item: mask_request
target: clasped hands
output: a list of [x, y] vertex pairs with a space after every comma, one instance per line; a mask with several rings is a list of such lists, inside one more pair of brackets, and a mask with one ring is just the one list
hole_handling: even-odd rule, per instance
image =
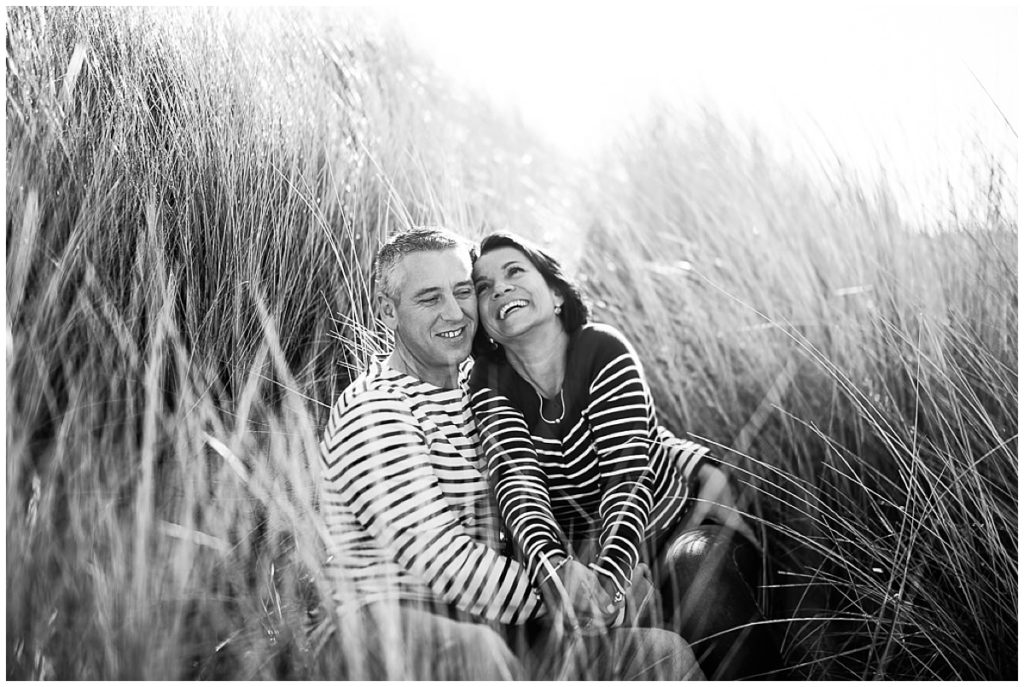
[[[581, 562], [572, 558], [556, 560], [557, 571], [541, 584], [541, 592], [545, 599], [546, 605], [555, 617], [555, 621], [562, 629], [585, 634], [598, 633], [622, 622], [627, 609], [627, 595], [618, 591], [610, 580], [606, 580]], [[634, 593], [640, 579], [645, 580], [646, 566], [640, 565], [634, 577]]]

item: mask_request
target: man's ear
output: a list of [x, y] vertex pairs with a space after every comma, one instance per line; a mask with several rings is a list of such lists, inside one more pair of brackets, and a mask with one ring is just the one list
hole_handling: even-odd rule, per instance
[[397, 321], [397, 310], [396, 303], [389, 296], [382, 294], [378, 294], [377, 299], [377, 304], [380, 317], [384, 323], [392, 332], [396, 331]]

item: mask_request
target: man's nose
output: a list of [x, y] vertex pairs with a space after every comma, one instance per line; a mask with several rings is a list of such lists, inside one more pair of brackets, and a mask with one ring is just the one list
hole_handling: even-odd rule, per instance
[[445, 298], [442, 311], [442, 316], [444, 319], [452, 321], [457, 320], [461, 320], [463, 316], [463, 311], [457, 299], [452, 295]]

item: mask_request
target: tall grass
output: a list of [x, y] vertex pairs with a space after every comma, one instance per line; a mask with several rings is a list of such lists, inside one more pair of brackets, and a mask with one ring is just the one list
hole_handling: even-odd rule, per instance
[[[364, 17], [276, 11], [12, 8], [7, 22], [7, 672], [11, 678], [333, 678], [408, 675], [401, 656], [367, 656], [365, 627], [334, 614], [316, 498], [317, 437], [326, 409], [365, 357], [379, 346], [368, 295], [368, 266], [379, 239], [411, 223], [440, 222], [470, 234], [507, 227], [574, 247], [599, 316], [631, 333], [645, 358], [663, 417], [674, 429], [717, 442], [751, 488], [751, 508], [764, 521], [781, 608], [811, 620], [788, 624], [787, 649], [812, 677], [1004, 677], [1016, 673], [1017, 428], [1016, 197], [996, 176], [986, 205], [926, 234], [905, 229], [883, 186], [871, 195], [840, 177], [831, 195], [722, 130], [673, 131], [671, 114], [624, 141], [576, 193], [556, 156], [475, 96], [452, 88], [385, 28]], [[437, 666], [439, 678], [458, 676], [459, 666]], [[585, 232], [586, 242], [565, 239], [572, 225]]]
[[338, 637], [322, 576], [324, 549], [315, 510], [319, 423], [352, 371], [376, 344], [356, 335], [373, 327], [367, 284], [370, 260], [381, 237], [411, 223], [442, 222], [469, 229], [515, 216], [526, 199], [521, 172], [533, 144], [478, 101], [448, 91], [427, 65], [418, 65], [396, 37], [359, 16], [340, 26], [306, 13], [20, 8], [8, 14], [7, 375], [8, 675], [19, 677], [102, 678], [263, 677], [337, 677], [352, 674], [360, 632]]
[[992, 174], [978, 180], [984, 203], [932, 227], [910, 227], [902, 219], [886, 186], [867, 192], [843, 173], [829, 179], [830, 198], [808, 176], [779, 165], [716, 122], [680, 129], [681, 113], [661, 111], [610, 154], [594, 192], [603, 202], [589, 204], [590, 243], [581, 263], [603, 318], [617, 323], [638, 343], [665, 422], [716, 444], [748, 488], [771, 546], [775, 610], [784, 623], [790, 657], [809, 677], [850, 679], [1015, 677], [1017, 650], [1017, 231], [1013, 181], [994, 164]]

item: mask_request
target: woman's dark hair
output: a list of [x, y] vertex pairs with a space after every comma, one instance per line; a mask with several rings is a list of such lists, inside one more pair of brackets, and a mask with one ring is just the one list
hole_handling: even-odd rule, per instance
[[[563, 304], [559, 317], [567, 333], [573, 334], [589, 321], [589, 309], [582, 296], [578, 285], [565, 274], [560, 263], [546, 252], [524, 238], [508, 233], [495, 233], [484, 237], [481, 241], [474, 257], [474, 261], [487, 253], [500, 248], [512, 248], [521, 252], [540, 273], [548, 285], [563, 297]], [[477, 330], [473, 345], [473, 357], [483, 356], [497, 360], [504, 359], [504, 351], [501, 346], [491, 341], [481, 323]]]

